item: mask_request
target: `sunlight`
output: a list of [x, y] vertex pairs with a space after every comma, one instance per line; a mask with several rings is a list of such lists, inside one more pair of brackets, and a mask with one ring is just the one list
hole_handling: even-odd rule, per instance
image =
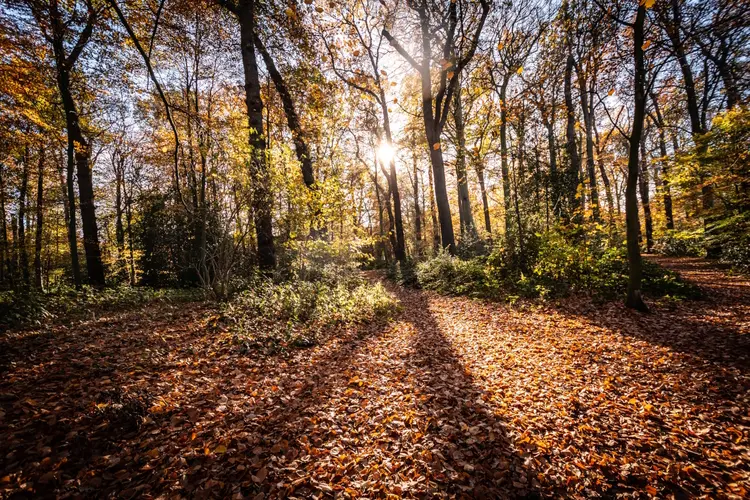
[[390, 165], [390, 163], [394, 158], [396, 154], [396, 151], [392, 144], [387, 142], [382, 142], [377, 151], [377, 157], [380, 162], [384, 165]]

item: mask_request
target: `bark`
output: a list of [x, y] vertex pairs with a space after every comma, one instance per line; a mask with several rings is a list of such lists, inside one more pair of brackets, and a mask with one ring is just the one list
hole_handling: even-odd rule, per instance
[[[402, 262], [406, 262], [406, 254], [400, 193], [398, 185], [395, 162], [395, 158], [391, 158], [388, 166], [390, 171], [383, 172], [388, 182], [390, 194], [393, 199], [393, 209], [395, 236], [394, 254], [396, 259]], [[388, 146], [392, 145], [392, 136], [389, 115], [387, 107], [386, 98], [384, 92], [381, 87], [380, 101], [385, 135]]]
[[258, 263], [261, 270], [270, 271], [276, 267], [276, 259], [272, 225], [272, 210], [273, 198], [269, 185], [270, 181], [266, 153], [266, 144], [263, 132], [263, 106], [257, 61], [255, 53], [255, 0], [241, 0], [238, 11], [242, 60], [245, 84], [245, 98], [249, 124], [248, 138], [250, 149], [249, 169], [253, 187], [253, 213], [258, 249]]
[[593, 218], [597, 222], [600, 218], [600, 213], [599, 200], [595, 170], [594, 150], [593, 127], [593, 87], [589, 93], [585, 76], [586, 75], [582, 75], [580, 69], [577, 74], [580, 90], [580, 94], [582, 113], [584, 121], [586, 149], [586, 170], [588, 178], [592, 212]]
[[593, 115], [592, 118], [592, 125], [596, 141], [595, 145], [596, 149], [597, 163], [599, 171], [605, 190], [605, 194], [608, 206], [609, 222], [610, 226], [613, 226], [614, 208], [613, 193], [610, 179], [606, 171], [603, 155], [606, 140], [601, 142]]
[[502, 84], [500, 92], [501, 108], [500, 118], [501, 160], [501, 172], [503, 188], [504, 214], [505, 228], [504, 226], [506, 236], [511, 234], [511, 209], [511, 199], [510, 180], [508, 160], [507, 129], [507, 107], [506, 98], [508, 82], [507, 75]]
[[433, 176], [432, 175], [432, 171], [428, 171], [429, 186], [430, 208], [432, 225], [433, 247], [433, 251], [435, 252], [439, 251], [441, 244], [440, 238], [441, 238], [440, 230], [436, 210], [435, 197]]
[[661, 157], [660, 161], [661, 173], [661, 190], [663, 197], [663, 201], [665, 213], [666, 225], [667, 229], [674, 230], [674, 223], [673, 210], [669, 177], [669, 169], [667, 157], [667, 152], [664, 121], [661, 114], [657, 96], [651, 92], [651, 99], [654, 107], [658, 129], [658, 134], [660, 153]]
[[569, 53], [567, 57], [564, 76], [564, 97], [566, 109], [566, 150], [569, 162], [564, 182], [564, 190], [568, 199], [568, 210], [563, 213], [564, 218], [569, 218], [577, 213], [581, 205], [581, 201], [577, 194], [581, 164], [576, 143], [575, 130], [575, 109], [573, 104], [572, 91], [572, 72], [574, 65], [574, 60], [573, 55]]
[[29, 170], [30, 154], [28, 144], [25, 148], [23, 160], [23, 165], [18, 202], [19, 206], [18, 213], [18, 244], [20, 259], [20, 265], [24, 284], [29, 285], [30, 277], [28, 263], [28, 255], [25, 235], [26, 231], [26, 212], [28, 185]]
[[456, 132], [456, 169], [458, 196], [459, 204], [460, 226], [462, 238], [476, 238], [477, 234], [472, 212], [469, 193], [466, 164], [466, 147], [465, 130], [460, 88], [455, 93], [454, 117]]
[[37, 178], [36, 211], [35, 253], [34, 258], [35, 284], [36, 288], [40, 290], [43, 288], [42, 263], [41, 259], [43, 238], [43, 209], [44, 207], [43, 192], [45, 152], [44, 148], [40, 148]]
[[648, 167], [648, 161], [645, 149], [645, 134], [641, 141], [640, 152], [639, 188], [641, 199], [641, 203], [643, 208], [646, 240], [646, 253], [651, 253], [653, 246], [653, 223], [650, 202]]
[[5, 270], [7, 270], [10, 275], [10, 263], [8, 247], [7, 228], [6, 218], [5, 199], [4, 173], [5, 165], [0, 162], [0, 283], [4, 282], [6, 275]]
[[258, 50], [262, 58], [282, 102], [282, 106], [286, 117], [288, 126], [291, 131], [297, 158], [300, 163], [303, 176], [303, 181], [308, 188], [312, 188], [315, 184], [314, 174], [311, 156], [294, 102], [283, 78], [281, 74], [278, 70], [272, 57], [256, 33], [254, 40], [255, 46]]
[[475, 161], [475, 170], [479, 181], [481, 198], [482, 200], [485, 229], [491, 236], [491, 227], [490, 212], [488, 202], [488, 198], [485, 181], [484, 167], [481, 161], [477, 158]]
[[413, 194], [414, 200], [415, 222], [415, 229], [416, 251], [418, 256], [422, 256], [422, 216], [419, 199], [419, 174], [416, 155], [413, 155]]
[[637, 194], [639, 167], [639, 149], [643, 132], [646, 102], [645, 87], [645, 78], [646, 74], [643, 49], [644, 39], [644, 26], [646, 14], [645, 4], [640, 4], [637, 10], [635, 22], [633, 26], [634, 48], [634, 110], [633, 121], [630, 135], [626, 193], [626, 241], [629, 269], [629, 273], [626, 306], [642, 311], [648, 310], [642, 296], [641, 286], [642, 276], [642, 260], [638, 240], [639, 227]]

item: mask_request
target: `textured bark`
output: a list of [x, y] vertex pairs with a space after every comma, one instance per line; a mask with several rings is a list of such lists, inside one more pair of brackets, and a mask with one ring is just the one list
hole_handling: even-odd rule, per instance
[[566, 111], [566, 148], [569, 164], [566, 173], [563, 185], [568, 203], [568, 210], [562, 213], [565, 218], [569, 218], [577, 212], [581, 205], [581, 201], [577, 194], [578, 184], [581, 166], [580, 158], [577, 147], [575, 133], [575, 109], [573, 104], [572, 91], [572, 73], [574, 65], [574, 59], [572, 54], [567, 55], [564, 77], [564, 96]]
[[586, 150], [586, 170], [588, 178], [592, 212], [593, 218], [597, 222], [600, 218], [599, 198], [595, 171], [593, 127], [593, 113], [594, 109], [593, 102], [593, 88], [588, 91], [586, 77], [579, 70], [578, 75], [582, 113], [584, 121]]
[[641, 199], [641, 203], [643, 208], [646, 240], [646, 252], [651, 253], [653, 246], [653, 222], [650, 204], [648, 159], [646, 155], [645, 146], [645, 134], [641, 141], [640, 151], [639, 174], [639, 188]]
[[26, 214], [29, 170], [30, 154], [28, 144], [25, 148], [24, 156], [22, 161], [23, 165], [18, 200], [18, 245], [20, 260], [20, 265], [24, 284], [29, 285], [30, 278], [28, 262], [28, 255], [25, 235], [26, 231]]
[[263, 131], [263, 106], [257, 61], [255, 53], [255, 0], [241, 0], [238, 13], [241, 49], [245, 86], [245, 99], [248, 116], [248, 140], [250, 148], [249, 168], [253, 189], [253, 213], [258, 249], [258, 263], [261, 270], [270, 271], [276, 267], [276, 259], [272, 225], [272, 211], [273, 197], [269, 187], [270, 181], [266, 153], [266, 143]]
[[39, 155], [37, 178], [36, 209], [36, 225], [35, 242], [34, 271], [35, 285], [37, 289], [41, 290], [43, 286], [42, 266], [41, 253], [42, 255], [44, 210], [43, 188], [44, 178], [45, 154], [45, 148], [40, 148]]
[[484, 167], [480, 159], [475, 159], [475, 169], [480, 187], [480, 192], [482, 201], [485, 229], [489, 235], [491, 233], [491, 226], [490, 213], [488, 201], [488, 197], [486, 188], [485, 179]]
[[413, 195], [414, 201], [415, 223], [415, 229], [416, 251], [417, 255], [421, 255], [423, 250], [422, 245], [422, 215], [420, 206], [419, 189], [419, 174], [416, 154], [413, 156], [413, 163], [412, 167], [413, 173]]
[[455, 94], [454, 117], [456, 132], [456, 169], [459, 213], [460, 217], [460, 226], [462, 238], [476, 238], [477, 234], [470, 203], [466, 164], [466, 149], [465, 128], [462, 108], [460, 87]]
[[638, 240], [639, 227], [637, 194], [639, 167], [639, 149], [643, 132], [646, 102], [645, 87], [645, 79], [646, 73], [644, 59], [644, 27], [646, 12], [645, 4], [640, 4], [637, 10], [635, 22], [633, 27], [634, 47], [634, 108], [633, 121], [630, 135], [626, 193], [626, 241], [629, 269], [629, 273], [626, 306], [642, 311], [647, 311], [648, 309], [642, 297], [641, 285], [642, 277], [642, 260]]
[[440, 229], [436, 213], [436, 209], [433, 177], [431, 171], [428, 172], [429, 184], [430, 210], [431, 214], [433, 243], [433, 251], [436, 252], [440, 249], [441, 245], [440, 237], [441, 239]]
[[504, 213], [504, 228], [506, 236], [511, 233], [511, 209], [512, 211], [509, 168], [508, 159], [507, 128], [507, 107], [506, 102], [507, 94], [508, 79], [507, 75], [501, 86], [500, 94], [501, 106], [500, 119], [501, 172], [503, 189]]
[[272, 57], [256, 33], [254, 39], [255, 46], [258, 50], [262, 58], [282, 102], [282, 106], [287, 120], [287, 124], [291, 132], [297, 158], [300, 163], [304, 182], [307, 187], [312, 188], [315, 184], [314, 173], [311, 156], [294, 102], [283, 78], [281, 74], [278, 70]]
[[660, 188], [663, 196], [663, 200], [667, 229], [674, 230], [674, 219], [670, 185], [669, 180], [669, 167], [667, 157], [667, 152], [664, 119], [661, 114], [657, 96], [651, 92], [651, 99], [654, 107], [658, 129], [658, 134], [660, 153], [661, 157], [660, 162], [661, 174], [661, 184]]

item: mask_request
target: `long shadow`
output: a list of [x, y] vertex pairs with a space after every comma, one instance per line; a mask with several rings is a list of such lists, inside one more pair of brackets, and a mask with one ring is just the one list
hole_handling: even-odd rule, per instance
[[426, 473], [432, 485], [434, 495], [479, 498], [536, 498], [542, 494], [537, 475], [540, 471], [534, 458], [514, 446], [506, 424], [501, 416], [496, 415], [489, 404], [489, 395], [478, 386], [459, 358], [430, 310], [429, 300], [422, 291], [402, 290], [400, 294], [403, 300], [410, 303], [409, 320], [415, 330], [409, 363], [413, 365], [418, 376], [415, 382], [419, 408], [426, 416], [427, 421], [425, 446], [434, 455], [427, 465]]
[[750, 332], [746, 323], [744, 327], [738, 322], [743, 318], [735, 312], [716, 309], [710, 303], [702, 301], [690, 301], [675, 307], [655, 307], [650, 314], [646, 315], [625, 309], [620, 303], [607, 303], [598, 305], [589, 301], [577, 301], [574, 306], [559, 306], [556, 311], [569, 318], [578, 318], [595, 326], [653, 344], [662, 346], [677, 352], [687, 354], [695, 365], [705, 367], [706, 362], [745, 373], [750, 369]]

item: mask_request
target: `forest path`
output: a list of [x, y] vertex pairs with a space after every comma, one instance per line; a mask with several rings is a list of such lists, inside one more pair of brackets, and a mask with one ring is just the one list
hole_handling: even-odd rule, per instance
[[750, 278], [746, 276], [729, 274], [729, 267], [707, 259], [696, 257], [670, 257], [654, 255], [644, 255], [644, 257], [678, 273], [685, 279], [694, 283], [707, 293], [709, 300], [719, 301], [729, 305], [734, 304], [750, 304]]
[[0, 380], [0, 498], [24, 492], [45, 498], [70, 494], [128, 497], [177, 494], [198, 497], [274, 498], [283, 496], [456, 497], [484, 498], [598, 494], [746, 496], [749, 481], [750, 347], [747, 316], [737, 317], [742, 310], [707, 301], [657, 305], [649, 316], [627, 310], [620, 303], [596, 304], [582, 297], [547, 305], [525, 304], [512, 306], [389, 286], [402, 305], [391, 322], [347, 329], [324, 344], [278, 357], [242, 352], [204, 305], [150, 306], [40, 333], [24, 332], [2, 339], [4, 372]]

